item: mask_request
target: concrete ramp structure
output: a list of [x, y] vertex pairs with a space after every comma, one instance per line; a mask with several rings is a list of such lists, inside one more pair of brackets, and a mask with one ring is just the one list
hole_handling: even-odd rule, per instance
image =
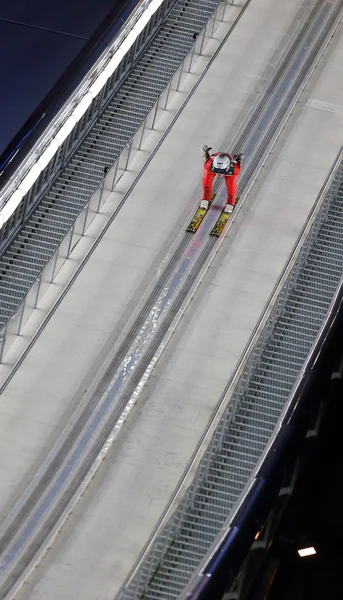
[[[249, 0], [243, 4], [151, 0], [142, 5], [129, 29], [123, 31], [37, 145], [34, 153], [11, 180], [0, 198], [2, 249], [0, 269], [1, 352], [0, 451], [7, 458], [0, 466], [0, 598], [45, 599], [177, 599], [192, 597], [210, 574], [215, 554], [237, 531], [235, 517], [260, 490], [261, 476], [294, 411], [294, 404], [340, 296], [343, 261], [342, 146], [342, 29], [343, 1], [301, 0]], [[220, 239], [209, 234], [226, 202], [221, 179], [215, 182], [216, 197], [196, 234], [185, 231], [201, 197], [202, 164], [200, 146], [205, 142], [216, 151], [243, 151], [244, 161], [239, 183], [240, 201]]]

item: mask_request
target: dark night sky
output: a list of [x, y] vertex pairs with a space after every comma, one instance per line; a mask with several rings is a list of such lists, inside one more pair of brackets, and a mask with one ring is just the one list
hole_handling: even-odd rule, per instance
[[0, 75], [0, 155], [5, 148], [81, 49], [116, 3], [116, 0], [0, 0]]

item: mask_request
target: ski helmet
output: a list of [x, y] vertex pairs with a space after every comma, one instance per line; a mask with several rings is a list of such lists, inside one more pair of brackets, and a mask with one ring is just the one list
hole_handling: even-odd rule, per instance
[[231, 162], [229, 156], [225, 154], [219, 154], [213, 158], [212, 167], [212, 171], [223, 174], [227, 172], [229, 170]]

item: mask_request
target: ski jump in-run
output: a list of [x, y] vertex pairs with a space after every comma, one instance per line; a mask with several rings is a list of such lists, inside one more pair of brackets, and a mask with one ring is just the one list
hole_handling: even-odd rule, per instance
[[204, 169], [202, 181], [202, 198], [201, 203], [187, 229], [187, 231], [193, 232], [197, 231], [209, 208], [211, 201], [215, 196], [212, 192], [213, 181], [216, 176], [225, 178], [226, 190], [226, 205], [211, 233], [213, 235], [220, 235], [230, 217], [237, 202], [237, 180], [241, 169], [243, 153], [233, 154], [221, 152], [210, 154], [211, 147], [204, 144], [201, 148], [204, 164]]

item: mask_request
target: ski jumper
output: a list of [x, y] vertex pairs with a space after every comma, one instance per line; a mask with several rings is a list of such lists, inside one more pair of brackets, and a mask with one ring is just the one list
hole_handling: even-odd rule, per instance
[[227, 193], [226, 203], [234, 206], [236, 202], [237, 192], [237, 181], [240, 170], [240, 166], [234, 159], [232, 155], [225, 153], [214, 153], [204, 163], [204, 171], [202, 181], [203, 192], [202, 199], [209, 201], [211, 201], [213, 180], [217, 174], [211, 170], [213, 158], [221, 154], [226, 154], [230, 159], [233, 166], [232, 174], [228, 175], [220, 175], [225, 178]]

